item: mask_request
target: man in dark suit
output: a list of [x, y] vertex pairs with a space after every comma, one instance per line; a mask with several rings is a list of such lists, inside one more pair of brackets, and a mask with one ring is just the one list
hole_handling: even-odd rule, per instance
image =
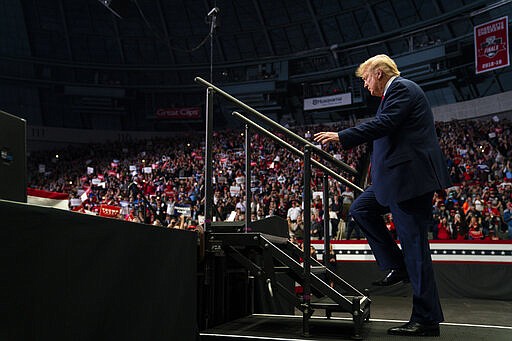
[[[448, 187], [450, 182], [446, 164], [437, 139], [433, 115], [425, 94], [417, 84], [401, 77], [394, 60], [385, 55], [377, 55], [362, 63], [355, 74], [363, 79], [365, 86], [373, 96], [383, 97], [375, 117], [372, 120], [338, 132], [322, 132], [315, 134], [314, 139], [322, 144], [335, 141], [341, 143], [342, 148], [349, 149], [366, 142], [373, 141], [373, 150], [371, 160], [371, 175], [372, 183], [355, 201], [351, 206], [350, 213], [365, 234], [379, 266], [387, 275], [381, 280], [374, 282], [374, 285], [387, 286], [410, 281], [413, 289], [413, 308], [409, 323], [389, 329], [387, 334], [418, 336], [436, 336], [440, 334], [439, 324], [444, 319], [440, 303], [433, 270], [427, 233], [432, 224], [432, 198], [435, 191]], [[388, 212], [392, 213], [401, 245], [400, 249], [387, 230], [382, 216]]]

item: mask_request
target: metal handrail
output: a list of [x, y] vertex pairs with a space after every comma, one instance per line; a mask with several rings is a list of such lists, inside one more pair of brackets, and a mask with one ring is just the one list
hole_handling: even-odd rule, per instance
[[[295, 147], [259, 125], [255, 122], [244, 116], [238, 112], [234, 111], [232, 115], [240, 119], [253, 128], [257, 130], [265, 135], [269, 137], [284, 147], [298, 156], [304, 158], [304, 153]], [[364, 190], [330, 169], [316, 160], [310, 159], [312, 164], [326, 172], [331, 176], [341, 182], [356, 189], [361, 192], [365, 191]], [[314, 147], [310, 149], [317, 149], [317, 147]]]
[[289, 137], [301, 144], [310, 146], [312, 152], [319, 156], [323, 159], [331, 163], [352, 174], [356, 175], [358, 171], [349, 165], [333, 157], [332, 155], [321, 149], [316, 147], [313, 143], [307, 140], [272, 120], [246, 104], [205, 80], [197, 76], [194, 80], [196, 82], [211, 88], [224, 97], [241, 108], [254, 115], [276, 129], [282, 132]]
[[[305, 153], [304, 153], [261, 126], [247, 118], [238, 112], [234, 111], [232, 115], [238, 118], [246, 123], [246, 148], [249, 149], [248, 137], [248, 127], [250, 126], [260, 132], [269, 137], [296, 155], [304, 159], [305, 159]], [[328, 174], [339, 181], [360, 191], [363, 192], [363, 189], [343, 177], [317, 161], [310, 158], [310, 163], [325, 171], [323, 179], [323, 192], [324, 198], [328, 198]], [[329, 233], [329, 226], [330, 222], [329, 215], [329, 206], [327, 200], [324, 209], [324, 262], [327, 266], [327, 257], [329, 253], [330, 238]], [[249, 162], [250, 161], [246, 160], [246, 174], [249, 174], [250, 166], [248, 166]], [[246, 230], [248, 225], [249, 220], [246, 218]], [[250, 207], [250, 204], [246, 204], [246, 207]]]
[[[205, 231], [211, 232], [213, 196], [212, 189], [212, 178], [213, 174], [212, 167], [213, 103], [213, 93], [216, 92], [232, 102], [263, 120], [273, 127], [303, 144], [304, 152], [301, 151], [255, 122], [236, 111], [232, 114], [246, 123], [245, 138], [246, 165], [245, 169], [246, 203], [245, 231], [248, 232], [248, 225], [251, 220], [250, 215], [250, 201], [249, 197], [251, 168], [250, 163], [250, 128], [253, 128], [269, 137], [293, 153], [303, 158], [304, 162], [303, 180], [304, 184], [303, 198], [304, 202], [304, 247], [303, 251], [304, 275], [305, 280], [303, 284], [304, 289], [301, 307], [303, 312], [303, 335], [309, 335], [309, 320], [313, 312], [311, 305], [311, 262], [310, 249], [311, 227], [311, 189], [309, 185], [311, 181], [311, 169], [313, 165], [325, 171], [323, 178], [324, 182], [325, 217], [327, 221], [328, 213], [328, 174], [339, 181], [363, 193], [363, 189], [349, 181], [316, 160], [312, 159], [312, 153], [319, 155], [322, 159], [330, 161], [353, 174], [357, 174], [356, 170], [344, 163], [334, 158], [329, 154], [318, 148], [313, 144], [278, 124], [247, 105], [201, 78], [196, 77], [195, 81], [207, 86], [206, 97], [206, 132], [205, 155], [206, 171], [205, 212]], [[324, 265], [327, 266], [327, 256], [329, 252], [329, 239], [328, 224], [324, 224], [325, 239], [324, 244]], [[273, 289], [269, 285], [269, 290]]]

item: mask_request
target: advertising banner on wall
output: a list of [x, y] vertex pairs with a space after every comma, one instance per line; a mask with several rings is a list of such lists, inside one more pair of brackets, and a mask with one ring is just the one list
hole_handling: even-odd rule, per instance
[[182, 120], [201, 120], [201, 107], [181, 107], [179, 108], [163, 108], [157, 109], [156, 114], [156, 118], [159, 119]]
[[344, 93], [328, 96], [309, 98], [304, 99], [304, 110], [315, 110], [328, 108], [332, 107], [348, 105], [352, 104], [351, 93]]
[[474, 27], [475, 60], [476, 74], [497, 69], [510, 65], [509, 47], [508, 38], [508, 16], [503, 17]]

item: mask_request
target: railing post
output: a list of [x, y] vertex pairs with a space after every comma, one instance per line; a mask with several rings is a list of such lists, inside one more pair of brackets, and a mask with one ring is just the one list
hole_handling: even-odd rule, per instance
[[209, 87], [206, 91], [206, 127], [205, 150], [205, 201], [204, 205], [205, 211], [205, 217], [204, 230], [211, 233], [211, 224], [213, 217], [213, 182], [212, 184], [213, 170], [212, 148], [213, 144], [213, 100], [214, 90]]
[[245, 232], [248, 232], [249, 224], [251, 221], [251, 202], [252, 198], [251, 185], [251, 153], [252, 153], [250, 144], [251, 136], [250, 128], [247, 123], [245, 126], [245, 189], [246, 199], [245, 204], [246, 208], [245, 215]]
[[[212, 84], [197, 76], [194, 81], [212, 88], [220, 95], [244, 110], [247, 112], [252, 114], [262, 120], [275, 129], [280, 131], [292, 138], [300, 144], [316, 148], [314, 144], [295, 133], [291, 131], [249, 106]], [[357, 174], [357, 170], [342, 161], [332, 157], [329, 153], [319, 148], [314, 150], [314, 153], [328, 160], [332, 163], [337, 165], [346, 171], [352, 174]]]
[[304, 272], [303, 301], [303, 336], [309, 336], [309, 319], [311, 315], [311, 306], [310, 302], [311, 288], [310, 278], [311, 266], [311, 260], [310, 251], [311, 243], [310, 239], [311, 235], [311, 159], [311, 147], [307, 145], [304, 148], [304, 177], [303, 194], [304, 216], [304, 231], [303, 254], [304, 263], [303, 264]]
[[330, 228], [329, 230], [330, 225], [329, 204], [329, 196], [328, 179], [328, 175], [324, 173], [323, 178], [323, 196], [324, 218], [324, 247], [323, 262], [326, 267], [328, 265], [327, 260], [330, 250]]
[[[304, 158], [304, 153], [290, 144], [253, 121], [247, 118], [239, 113], [235, 111], [231, 114], [241, 120], [247, 124], [249, 124], [252, 128], [270, 138], [293, 153], [301, 158]], [[312, 159], [311, 162], [314, 166], [326, 172], [333, 178], [357, 190], [358, 191], [363, 192], [363, 189], [352, 183], [335, 172], [328, 167], [314, 159]]]

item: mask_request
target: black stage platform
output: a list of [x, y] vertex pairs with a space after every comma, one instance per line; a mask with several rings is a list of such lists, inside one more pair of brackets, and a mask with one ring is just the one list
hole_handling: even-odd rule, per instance
[[[302, 317], [298, 312], [294, 315], [251, 315], [201, 332], [201, 340], [207, 341], [214, 340], [318, 340], [350, 340], [353, 332], [354, 325], [351, 317], [346, 314], [333, 313], [332, 319], [328, 320], [321, 315], [323, 311], [317, 311], [310, 321], [310, 335], [306, 337], [302, 335]], [[439, 340], [512, 340], [512, 301], [501, 301], [466, 299], [443, 299], [442, 303], [446, 320], [441, 326], [441, 337], [435, 338], [424, 337], [419, 339], [426, 340], [432, 339]], [[401, 324], [407, 321], [410, 311], [410, 297], [372, 297], [372, 316], [369, 322], [364, 324], [362, 335], [365, 340], [419, 340], [417, 338], [390, 336], [386, 333], [388, 328]]]

